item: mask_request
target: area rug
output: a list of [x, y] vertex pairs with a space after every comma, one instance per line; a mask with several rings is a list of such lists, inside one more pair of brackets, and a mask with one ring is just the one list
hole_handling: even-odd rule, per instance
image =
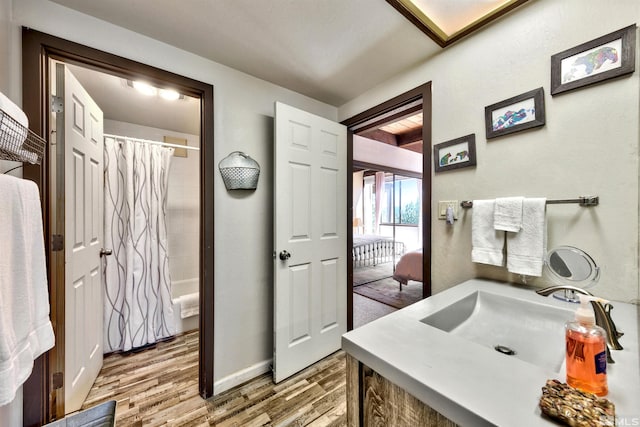
[[422, 283], [410, 281], [408, 285], [403, 285], [402, 291], [400, 291], [398, 282], [390, 278], [388, 278], [357, 286], [354, 285], [353, 292], [382, 303], [399, 309], [403, 308], [422, 299]]
[[354, 286], [361, 285], [372, 282], [387, 278], [390, 278], [393, 274], [393, 263], [385, 263], [374, 266], [370, 266], [360, 267], [354, 268], [353, 273], [353, 280]]

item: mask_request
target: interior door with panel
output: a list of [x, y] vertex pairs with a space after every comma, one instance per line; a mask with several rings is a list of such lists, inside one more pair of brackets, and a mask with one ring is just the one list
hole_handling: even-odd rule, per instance
[[341, 336], [347, 331], [346, 278], [347, 251], [346, 186], [346, 127], [342, 125], [281, 103], [275, 104], [274, 239], [274, 342], [273, 373], [275, 382], [279, 382], [339, 349], [341, 344]]
[[64, 171], [64, 188], [59, 191], [64, 194], [65, 303], [65, 367], [64, 372], [65, 414], [80, 409], [102, 366], [103, 354], [103, 296], [101, 258], [103, 238], [103, 113], [87, 92], [64, 64], [57, 63], [56, 68], [56, 86], [58, 97], [63, 96], [63, 110], [56, 115], [56, 126], [59, 144], [64, 146], [58, 157], [58, 169]]

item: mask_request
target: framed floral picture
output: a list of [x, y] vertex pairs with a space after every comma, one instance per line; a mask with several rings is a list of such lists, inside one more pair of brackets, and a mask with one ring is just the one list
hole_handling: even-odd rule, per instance
[[476, 157], [475, 134], [469, 135], [438, 144], [434, 146], [434, 165], [436, 173], [450, 170], [463, 168], [476, 165]]
[[551, 94], [554, 95], [634, 72], [635, 65], [636, 26], [635, 24], [551, 56]]
[[542, 87], [541, 87], [536, 89], [485, 107], [485, 115], [486, 137], [489, 139], [519, 131], [545, 125], [544, 92]]

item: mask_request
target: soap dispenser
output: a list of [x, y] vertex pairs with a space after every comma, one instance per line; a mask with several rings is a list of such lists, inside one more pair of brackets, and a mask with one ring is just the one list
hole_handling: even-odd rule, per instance
[[565, 326], [566, 338], [566, 366], [567, 384], [575, 388], [601, 396], [607, 395], [608, 391], [606, 372], [607, 359], [606, 354], [606, 331], [595, 324], [595, 316], [590, 301], [598, 301], [606, 304], [608, 301], [596, 297], [585, 295], [579, 295], [580, 301], [580, 306], [575, 314], [575, 321], [567, 322]]

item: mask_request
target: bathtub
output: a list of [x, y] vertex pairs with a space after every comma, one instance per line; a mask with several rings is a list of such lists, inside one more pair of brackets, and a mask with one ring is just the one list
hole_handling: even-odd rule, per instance
[[174, 318], [176, 330], [176, 334], [178, 334], [196, 329], [199, 327], [199, 315], [193, 315], [183, 319], [181, 315], [181, 297], [184, 297], [198, 294], [199, 290], [199, 281], [198, 277], [193, 279], [181, 280], [172, 282], [172, 301]]

